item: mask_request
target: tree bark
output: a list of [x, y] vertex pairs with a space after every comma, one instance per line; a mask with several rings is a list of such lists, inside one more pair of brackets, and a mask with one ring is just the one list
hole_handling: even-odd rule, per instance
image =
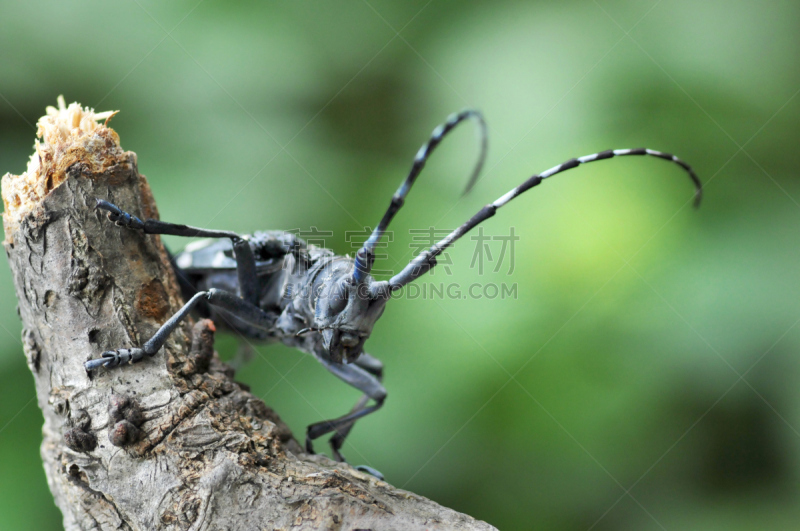
[[233, 379], [233, 372], [219, 360], [213, 349], [214, 325], [205, 319], [176, 331], [158, 354], [137, 364], [87, 374], [82, 363], [114, 348], [140, 346], [183, 302], [160, 238], [114, 226], [93, 208], [96, 197], [107, 199], [139, 217], [159, 217], [147, 180], [137, 172], [136, 154], [122, 151], [116, 132], [94, 121], [107, 116], [61, 102], [41, 120], [39, 134], [44, 138], [24, 175], [3, 177], [5, 246], [15, 281], [25, 354], [34, 377], [39, 405], [45, 418], [41, 454], [48, 481], [66, 529], [182, 530], [315, 529], [473, 529], [488, 530], [494, 528], [325, 457], [306, 455], [280, 417]]

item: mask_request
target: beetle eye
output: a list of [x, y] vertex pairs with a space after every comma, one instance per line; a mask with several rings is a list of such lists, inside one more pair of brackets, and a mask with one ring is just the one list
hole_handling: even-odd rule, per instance
[[347, 301], [347, 291], [344, 283], [340, 282], [333, 286], [330, 291], [329, 300], [329, 308], [334, 313], [339, 313], [345, 308]]

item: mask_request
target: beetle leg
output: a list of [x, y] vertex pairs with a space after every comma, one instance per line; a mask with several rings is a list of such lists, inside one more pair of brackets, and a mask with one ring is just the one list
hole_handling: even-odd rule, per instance
[[[376, 358], [366, 353], [362, 353], [355, 361], [354, 364], [364, 369], [377, 378], [379, 382], [382, 382], [383, 372], [384, 367], [382, 362]], [[341, 455], [340, 451], [346, 438], [354, 426], [354, 421], [347, 425], [340, 427], [329, 441], [334, 455], [337, 461], [345, 461], [345, 458]], [[358, 401], [351, 411], [353, 413], [364, 408], [369, 400], [369, 396], [365, 394]]]
[[236, 260], [239, 285], [239, 290], [243, 299], [254, 305], [258, 305], [258, 281], [256, 273], [256, 266], [254, 254], [249, 241], [235, 232], [227, 231], [212, 230], [160, 221], [155, 219], [147, 219], [143, 221], [105, 200], [96, 199], [96, 208], [107, 211], [108, 219], [118, 225], [137, 230], [141, 230], [147, 234], [157, 234], [172, 235], [184, 237], [229, 238], [233, 243], [234, 256]]
[[87, 361], [83, 364], [88, 372], [101, 366], [109, 368], [115, 367], [122, 363], [129, 362], [134, 363], [140, 361], [146, 356], [154, 356], [166, 341], [169, 335], [173, 332], [200, 301], [205, 300], [210, 304], [225, 310], [235, 317], [251, 325], [268, 330], [274, 326], [275, 316], [225, 290], [211, 289], [196, 294], [157, 331], [141, 348], [120, 349], [104, 352], [100, 358]]
[[[363, 401], [366, 405], [366, 399], [362, 398], [356, 408], [349, 413], [338, 418], [315, 423], [307, 427], [306, 448], [307, 453], [314, 453], [312, 441], [325, 434], [346, 428], [345, 437], [355, 421], [379, 409], [384, 403], [387, 393], [385, 389], [377, 377], [356, 364], [346, 364], [336, 363], [317, 355], [318, 360], [332, 373], [348, 384], [362, 391], [366, 398], [376, 401], [372, 406], [365, 407], [359, 404]], [[337, 448], [336, 455], [337, 459], [344, 460]]]

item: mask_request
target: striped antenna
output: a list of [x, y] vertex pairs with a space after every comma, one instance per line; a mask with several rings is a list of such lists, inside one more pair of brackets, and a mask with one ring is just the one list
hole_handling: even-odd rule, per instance
[[685, 162], [673, 155], [645, 148], [611, 150], [571, 159], [542, 173], [533, 176], [492, 203], [485, 206], [465, 223], [427, 250], [422, 252], [416, 257], [399, 273], [389, 280], [389, 290], [394, 291], [415, 280], [429, 271], [436, 265], [436, 257], [464, 235], [480, 223], [493, 216], [498, 209], [531, 188], [541, 183], [544, 179], [586, 163], [622, 156], [647, 155], [671, 161], [682, 167], [688, 174], [695, 186], [694, 206], [698, 207], [702, 198], [702, 184], [692, 168]]
[[465, 189], [464, 193], [468, 192], [476, 182], [485, 160], [488, 146], [488, 139], [486, 123], [481, 113], [475, 110], [465, 110], [449, 116], [446, 122], [436, 127], [430, 138], [419, 150], [416, 155], [409, 174], [395, 193], [387, 210], [378, 225], [356, 254], [355, 265], [352, 278], [358, 283], [362, 282], [370, 271], [375, 258], [375, 248], [387, 229], [393, 218], [403, 205], [406, 197], [430, 156], [442, 139], [460, 123], [468, 119], [476, 120], [479, 128], [480, 142], [480, 152], [478, 160]]

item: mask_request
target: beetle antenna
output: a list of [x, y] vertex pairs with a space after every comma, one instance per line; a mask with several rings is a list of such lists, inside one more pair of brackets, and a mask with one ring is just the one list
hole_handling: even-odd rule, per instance
[[464, 120], [471, 119], [477, 121], [480, 140], [480, 152], [478, 160], [464, 191], [465, 195], [472, 188], [476, 181], [484, 164], [488, 147], [488, 141], [487, 126], [481, 113], [475, 110], [468, 109], [449, 116], [446, 122], [436, 127], [430, 138], [418, 151], [408, 175], [394, 195], [389, 206], [377, 227], [356, 254], [355, 264], [353, 275], [354, 282], [361, 282], [371, 270], [375, 257], [374, 250], [395, 215], [403, 205], [407, 195], [431, 154], [445, 136]]
[[422, 252], [409, 263], [403, 270], [388, 281], [389, 291], [395, 291], [415, 280], [429, 271], [436, 265], [436, 257], [464, 235], [480, 223], [494, 215], [498, 209], [531, 188], [541, 183], [544, 179], [586, 163], [622, 156], [647, 155], [667, 160], [679, 165], [687, 172], [695, 187], [694, 206], [698, 207], [702, 198], [702, 184], [692, 168], [685, 162], [673, 155], [645, 148], [610, 150], [571, 159], [542, 173], [533, 176], [492, 203], [485, 206], [466, 222], [427, 250]]

